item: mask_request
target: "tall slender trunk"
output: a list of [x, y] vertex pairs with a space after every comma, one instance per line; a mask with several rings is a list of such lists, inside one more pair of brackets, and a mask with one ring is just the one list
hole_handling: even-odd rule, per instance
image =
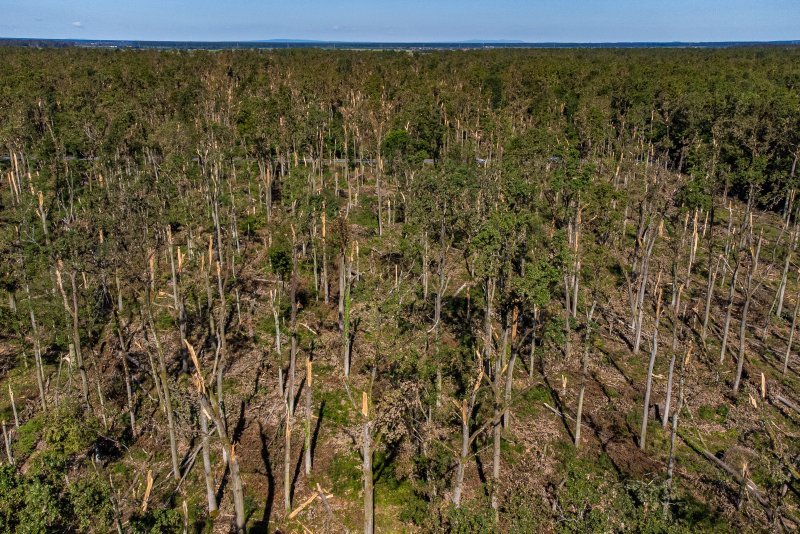
[[305, 474], [310, 476], [312, 467], [312, 416], [312, 379], [313, 375], [312, 370], [312, 361], [310, 352], [306, 359], [306, 370], [305, 421], [305, 451], [304, 460]]
[[57, 271], [58, 286], [61, 291], [64, 304], [70, 318], [73, 348], [81, 381], [81, 387], [84, 403], [87, 409], [91, 409], [89, 398], [88, 380], [82, 353], [79, 326], [79, 314], [77, 292], [76, 273], [73, 271], [69, 273], [72, 293], [71, 297], [72, 303], [68, 304], [66, 295], [61, 280], [60, 270]]
[[678, 429], [679, 418], [684, 402], [685, 368], [691, 354], [691, 346], [687, 352], [686, 357], [682, 359], [679, 383], [679, 390], [678, 403], [675, 411], [672, 416], [672, 426], [670, 440], [670, 446], [665, 493], [665, 499], [663, 505], [663, 512], [665, 520], [668, 519], [670, 502], [672, 491], [675, 457], [675, 446]]
[[223, 455], [231, 477], [231, 484], [234, 503], [236, 533], [244, 533], [246, 522], [243, 485], [235, 446], [228, 437], [227, 432], [223, 431], [224, 427], [223, 415], [218, 399], [215, 399], [213, 394], [206, 386], [195, 351], [188, 341], [183, 341], [194, 364], [196, 372], [194, 381], [197, 388], [201, 409], [212, 419], [217, 428], [223, 451]]
[[739, 340], [739, 349], [736, 375], [733, 387], [733, 392], [738, 393], [741, 382], [745, 357], [746, 357], [746, 337], [747, 317], [750, 305], [757, 288], [753, 285], [755, 276], [758, 266], [762, 240], [760, 236], [758, 243], [748, 271], [747, 283], [745, 291], [745, 302], [742, 311], [742, 315], [740, 323]]
[[350, 334], [350, 285], [349, 281], [350, 273], [350, 266], [346, 258], [346, 251], [343, 250], [340, 259], [339, 294], [339, 317], [340, 327], [342, 334], [342, 354], [345, 378], [349, 377], [350, 371], [350, 349], [351, 345]]
[[641, 267], [641, 271], [639, 275], [639, 283], [638, 292], [635, 297], [635, 307], [636, 313], [635, 320], [634, 345], [633, 350], [634, 354], [638, 354], [641, 343], [644, 312], [644, 302], [649, 274], [649, 269], [650, 261], [655, 243], [657, 239], [661, 223], [655, 224], [655, 219], [649, 223], [644, 235], [644, 248], [640, 262]]
[[499, 502], [498, 499], [498, 489], [500, 478], [501, 444], [501, 439], [502, 425], [501, 420], [500, 407], [497, 403], [500, 399], [497, 399], [493, 418], [494, 420], [492, 425], [493, 429], [492, 479], [491, 492], [491, 505], [495, 513], [495, 521], [498, 517]]
[[[227, 432], [227, 416], [224, 402], [223, 385], [223, 378], [227, 355], [226, 332], [227, 312], [226, 299], [220, 261], [215, 263], [217, 279], [217, 283], [220, 301], [219, 314], [216, 326], [217, 328], [217, 356], [216, 360], [217, 400], [219, 404], [223, 425], [220, 431]], [[220, 250], [217, 255], [222, 258], [222, 251]]]
[[284, 506], [287, 516], [291, 511], [291, 446], [292, 418], [289, 406], [291, 401], [287, 397], [286, 406], [286, 416], [284, 438]]
[[569, 277], [566, 273], [564, 276], [565, 296], [565, 314], [564, 321], [565, 337], [565, 360], [568, 361], [571, 359], [571, 324], [572, 312], [571, 310], [574, 303], [571, 304], [571, 293], [569, 287]]
[[513, 385], [515, 362], [517, 358], [517, 353], [515, 346], [517, 335], [517, 330], [519, 310], [515, 305], [512, 314], [512, 320], [510, 337], [507, 343], [504, 343], [504, 352], [508, 353], [508, 363], [506, 367], [505, 380], [505, 384], [503, 414], [502, 418], [503, 428], [508, 428], [510, 424], [510, 404]]
[[127, 408], [129, 413], [129, 418], [131, 429], [131, 434], [134, 438], [137, 436], [136, 427], [135, 409], [133, 401], [132, 387], [129, 367], [127, 359], [128, 355], [127, 347], [125, 341], [122, 331], [118, 310], [118, 308], [114, 308], [113, 312], [114, 316], [117, 335], [120, 345], [119, 354], [123, 369], [123, 373], [126, 389]]
[[782, 373], [786, 374], [788, 367], [792, 346], [793, 339], [796, 328], [798, 315], [798, 310], [800, 310], [800, 288], [797, 294], [791, 327], [786, 350], [784, 358], [784, 363]]
[[666, 391], [666, 395], [662, 419], [663, 422], [662, 427], [665, 431], [669, 423], [669, 417], [671, 406], [671, 400], [673, 385], [673, 378], [674, 366], [676, 358], [676, 353], [674, 347], [673, 349], [669, 365]]
[[153, 321], [149, 289], [146, 295], [146, 300], [147, 320], [152, 334], [158, 357], [159, 369], [159, 378], [161, 382], [161, 387], [164, 398], [164, 407], [166, 412], [170, 442], [170, 448], [173, 471], [173, 476], [176, 481], [180, 481], [181, 477], [179, 466], [175, 423], [167, 372], [163, 351]]
[[294, 404], [297, 344], [296, 318], [297, 314], [297, 254], [295, 241], [293, 238], [292, 257], [292, 276], [290, 292], [291, 306], [291, 316], [290, 320], [291, 336], [290, 361], [287, 377], [285, 438], [284, 447], [284, 503], [287, 513], [291, 511], [291, 477], [292, 473], [291, 464], [291, 438], [295, 408]]
[[465, 468], [466, 461], [469, 453], [469, 416], [467, 402], [465, 399], [462, 404], [461, 413], [461, 444], [460, 453], [457, 462], [456, 473], [454, 482], [453, 499], [453, 503], [456, 508], [460, 507]]
[[213, 518], [217, 515], [218, 505], [216, 498], [215, 486], [210, 458], [209, 436], [208, 423], [208, 418], [202, 406], [199, 412], [200, 428], [201, 432], [202, 456], [208, 508], [209, 515]]
[[734, 297], [736, 288], [736, 284], [740, 267], [740, 262], [737, 255], [735, 270], [734, 268], [729, 290], [727, 309], [723, 329], [720, 351], [720, 355], [719, 364], [723, 363], [725, 358], [727, 348], [728, 336], [734, 302]]
[[38, 385], [41, 406], [43, 412], [47, 412], [47, 408], [44, 385], [44, 373], [39, 338], [38, 329], [29, 288], [26, 282], [25, 289], [28, 302], [30, 319], [34, 345], [34, 353], [36, 369], [37, 387]]
[[176, 268], [173, 242], [171, 229], [168, 225], [166, 229], [171, 273], [173, 299], [173, 303], [177, 317], [181, 343], [180, 344], [179, 351], [181, 362], [181, 368], [184, 373], [188, 372], [188, 358], [183, 342], [186, 337], [186, 322], [185, 313], [180, 292], [180, 285], [179, 274]]
[[372, 423], [369, 418], [369, 406], [366, 392], [363, 392], [362, 397], [363, 434], [362, 445], [363, 466], [362, 469], [364, 480], [364, 534], [373, 534], [374, 530], [374, 502], [373, 479], [372, 450], [372, 440], [371, 429]]
[[722, 261], [722, 256], [720, 256], [714, 269], [713, 270], [709, 269], [709, 272], [706, 297], [704, 311], [703, 322], [701, 332], [701, 340], [705, 341], [707, 333], [707, 327], [709, 322], [710, 312], [714, 292], [714, 288], [720, 265]]
[[659, 288], [657, 296], [655, 322], [653, 330], [652, 343], [652, 348], [648, 368], [645, 392], [642, 422], [639, 445], [640, 449], [644, 450], [646, 443], [646, 437], [649, 414], [651, 390], [652, 390], [652, 382], [654, 366], [658, 351], [658, 333], [661, 311], [661, 291]]
[[591, 332], [592, 318], [596, 303], [595, 301], [587, 315], [587, 324], [586, 329], [585, 344], [582, 361], [581, 382], [578, 399], [576, 414], [576, 423], [574, 435], [574, 444], [577, 449], [580, 445], [583, 407], [587, 376], [588, 374], [588, 363], [589, 349], [591, 341]]
[[776, 315], [780, 318], [782, 314], [789, 269], [793, 252], [796, 245], [797, 238], [795, 234], [792, 238], [792, 243], [790, 246], [786, 256], [780, 284], [776, 295], [777, 301]]

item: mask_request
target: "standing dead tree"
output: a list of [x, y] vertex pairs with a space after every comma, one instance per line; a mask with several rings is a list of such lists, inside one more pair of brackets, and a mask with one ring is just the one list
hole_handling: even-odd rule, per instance
[[640, 449], [644, 450], [646, 443], [646, 437], [652, 387], [652, 382], [654, 366], [658, 351], [658, 332], [661, 314], [661, 303], [662, 293], [659, 287], [656, 296], [656, 304], [655, 319], [652, 338], [652, 348], [648, 368], [645, 390], [643, 413], [639, 444]]
[[[238, 459], [236, 452], [235, 444], [231, 442], [226, 432], [218, 432], [231, 478], [235, 512], [235, 525], [237, 533], [244, 533], [246, 521], [244, 502], [244, 494]], [[212, 420], [219, 431], [224, 428], [222, 409], [213, 392], [207, 387], [198, 358], [193, 347], [188, 341], [183, 340], [195, 367], [194, 381], [201, 409], [206, 417]]]

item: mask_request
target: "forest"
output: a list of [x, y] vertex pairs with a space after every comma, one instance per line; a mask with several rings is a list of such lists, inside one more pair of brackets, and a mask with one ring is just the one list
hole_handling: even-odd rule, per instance
[[800, 529], [800, 201], [800, 47], [777, 46], [716, 49], [393, 51], [281, 50], [184, 51], [0, 48], [0, 532], [454, 532], [786, 532]]

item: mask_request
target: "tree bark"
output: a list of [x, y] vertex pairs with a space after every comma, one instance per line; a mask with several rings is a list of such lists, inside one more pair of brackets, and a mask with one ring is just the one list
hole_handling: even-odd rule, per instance
[[742, 312], [740, 324], [739, 341], [739, 349], [736, 375], [733, 387], [733, 392], [738, 393], [740, 386], [746, 352], [746, 335], [747, 317], [750, 305], [754, 294], [757, 289], [753, 284], [758, 265], [762, 241], [760, 236], [748, 273], [747, 285], [745, 292], [745, 301]]
[[585, 344], [582, 361], [581, 382], [578, 399], [576, 414], [576, 423], [574, 435], [574, 444], [577, 449], [580, 445], [583, 407], [586, 383], [588, 372], [588, 367], [589, 345], [591, 342], [591, 323], [596, 302], [593, 302], [592, 306], [587, 316], [587, 322]]
[[162, 390], [164, 398], [164, 407], [166, 412], [170, 442], [170, 448], [173, 471], [173, 476], [176, 481], [180, 481], [181, 477], [177, 449], [177, 442], [175, 425], [167, 372], [163, 351], [156, 331], [154, 325], [152, 314], [149, 290], [147, 290], [146, 300], [147, 318], [157, 352], [159, 363], [159, 378], [161, 381]]
[[369, 407], [366, 391], [362, 395], [362, 416], [364, 417], [363, 428], [363, 440], [362, 445], [364, 488], [364, 530], [365, 534], [373, 534], [374, 530], [374, 503], [372, 453], [372, 440], [371, 429], [372, 423], [369, 419]]
[[798, 290], [792, 322], [786, 350], [784, 358], [784, 363], [782, 372], [785, 375], [787, 371], [791, 352], [793, 339], [796, 328], [798, 315], [798, 310], [800, 310], [800, 290]]
[[653, 331], [652, 344], [652, 348], [648, 367], [648, 371], [645, 392], [643, 412], [642, 422], [639, 445], [640, 449], [644, 450], [646, 445], [646, 437], [649, 412], [649, 408], [652, 385], [653, 371], [658, 349], [658, 333], [661, 311], [661, 292], [659, 289], [657, 296], [655, 322]]
[[663, 509], [664, 519], [667, 520], [669, 516], [669, 509], [673, 483], [673, 479], [675, 459], [675, 447], [680, 413], [682, 409], [684, 401], [685, 367], [690, 356], [691, 352], [691, 347], [687, 352], [686, 358], [682, 359], [679, 383], [679, 389], [678, 404], [672, 418], [672, 429], [670, 439], [670, 445], [665, 493], [665, 499], [663, 505]]
[[210, 458], [209, 436], [208, 423], [208, 418], [202, 405], [199, 411], [200, 428], [201, 432], [202, 454], [208, 509], [209, 516], [213, 518], [216, 516], [218, 508]]

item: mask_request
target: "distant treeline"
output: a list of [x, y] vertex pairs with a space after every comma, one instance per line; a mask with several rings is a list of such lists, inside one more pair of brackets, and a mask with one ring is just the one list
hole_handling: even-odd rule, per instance
[[42, 48], [82, 47], [99, 48], [172, 49], [203, 50], [307, 48], [357, 50], [433, 50], [499, 48], [540, 49], [585, 49], [676, 48], [707, 48], [758, 47], [794, 47], [800, 45], [800, 40], [767, 41], [649, 42], [539, 42], [474, 40], [455, 42], [432, 42], [328, 41], [281, 39], [246, 41], [175, 41], [127, 40], [51, 39], [25, 38], [0, 38], [0, 46], [16, 46]]
[[[667, 159], [672, 168], [719, 188], [743, 191], [742, 184], [756, 179], [767, 192], [786, 189], [800, 143], [800, 49], [741, 48], [718, 50], [489, 50], [466, 53], [435, 51], [425, 53], [387, 52], [377, 55], [325, 50], [181, 52], [85, 49], [45, 50], [1, 48], [0, 57], [6, 73], [0, 79], [0, 143], [45, 160], [57, 155], [103, 160], [192, 157], [203, 129], [218, 128], [230, 157], [248, 154], [268, 159], [292, 153], [342, 158], [357, 145], [346, 142], [344, 110], [349, 102], [363, 98], [358, 135], [375, 138], [359, 145], [360, 156], [377, 158], [386, 131], [402, 129], [409, 135], [403, 149], [420, 157], [440, 159], [450, 133], [463, 136], [474, 126], [481, 134], [469, 134], [485, 155], [516, 134], [550, 139], [566, 139], [586, 157], [601, 144], [641, 136], [656, 157]], [[229, 116], [213, 125], [197, 119], [216, 110]], [[367, 124], [370, 116], [388, 130], [379, 132]], [[323, 122], [325, 134], [321, 140], [318, 133]]]

